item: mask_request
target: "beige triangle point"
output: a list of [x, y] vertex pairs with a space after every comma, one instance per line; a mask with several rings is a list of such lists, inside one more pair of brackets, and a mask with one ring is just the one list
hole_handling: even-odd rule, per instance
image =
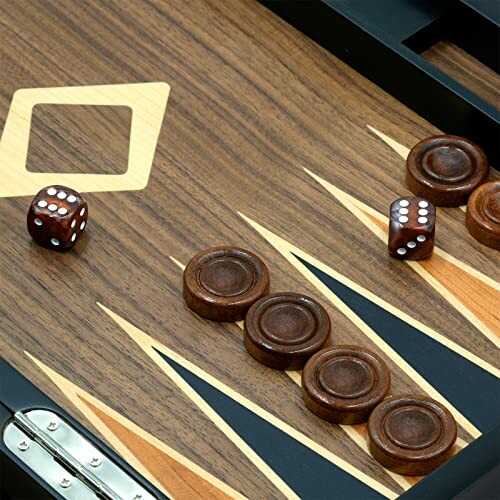
[[[331, 183], [320, 177], [306, 168], [304, 168], [305, 172], [309, 175], [327, 190], [331, 194], [349, 211], [375, 234], [381, 239], [385, 241], [386, 237], [386, 232], [382, 230], [382, 224], [388, 225], [388, 218], [384, 216], [377, 211], [335, 186]], [[377, 220], [381, 223], [373, 226], [373, 219]]]
[[[205, 485], [209, 485], [208, 491], [213, 495], [207, 498], [236, 498], [243, 499], [243, 496], [215, 477], [126, 418], [56, 372], [26, 351], [28, 357], [61, 391], [103, 436], [114, 449], [135, 469], [161, 491], [171, 498], [205, 498], [197, 492]], [[190, 495], [178, 495], [185, 492]], [[154, 461], [149, 452], [154, 454]]]
[[176, 257], [170, 256], [170, 258], [174, 264], [175, 263], [181, 270], [183, 270], [185, 269], [185, 265], [175, 258]]
[[[500, 297], [500, 285], [492, 279], [460, 261], [446, 252], [436, 247], [434, 251], [435, 255], [428, 261], [403, 261], [409, 266], [428, 283], [498, 348], [500, 345], [499, 332], [499, 321], [494, 312], [498, 309], [491, 304], [499, 303]], [[381, 240], [386, 244], [387, 236], [388, 218], [372, 208], [343, 191], [319, 176], [306, 169], [304, 170], [331, 194], [361, 222]], [[422, 331], [495, 375], [499, 377], [500, 371], [474, 354], [427, 327], [418, 323]], [[459, 278], [468, 275], [471, 286], [464, 288]], [[448, 272], [443, 272], [443, 268], [438, 265], [433, 265], [438, 261], [444, 263]], [[412, 320], [412, 324], [417, 324], [416, 320]]]
[[410, 149], [404, 146], [385, 134], [373, 127], [367, 124], [367, 128], [381, 139], [388, 145], [405, 160], [406, 160], [409, 153]]
[[173, 498], [180, 499], [205, 498], [212, 500], [217, 499], [221, 500], [233, 498], [221, 490], [154, 445], [149, 441], [135, 433], [129, 428], [116, 420], [106, 412], [95, 406], [82, 395], [78, 395], [80, 398], [111, 432], [137, 457], [154, 477], [169, 490]]
[[162, 352], [207, 382], [207, 374], [202, 372], [194, 365], [161, 344], [98, 302], [99, 307], [107, 314], [128, 334], [176, 385], [206, 416], [248, 459], [286, 498], [298, 500], [298, 496], [268, 465], [212, 408], [155, 350]]
[[99, 307], [107, 314], [127, 333], [160, 368], [228, 437], [278, 488], [287, 498], [296, 498], [296, 494], [261, 460], [248, 446], [189, 385], [170, 366], [156, 351], [160, 351], [168, 357], [249, 410], [324, 458], [388, 498], [397, 498], [397, 493], [353, 466], [348, 462], [316, 442], [247, 398], [142, 331], [98, 302]]
[[480, 431], [409, 364], [387, 343], [381, 338], [319, 279], [296, 259], [296, 255], [307, 261], [317, 268], [326, 273], [371, 301], [407, 322], [416, 326], [428, 335], [434, 335], [439, 342], [448, 343], [447, 347], [460, 351], [460, 355], [466, 355], [482, 366], [487, 364], [459, 346], [450, 343], [445, 337], [434, 332], [428, 328], [422, 329], [422, 325], [367, 290], [361, 287], [351, 280], [262, 226], [240, 212], [240, 216], [266, 240], [294, 267], [312, 284], [343, 314], [391, 359], [407, 373], [421, 388], [425, 392], [448, 407], [457, 421], [474, 439], [481, 435]]

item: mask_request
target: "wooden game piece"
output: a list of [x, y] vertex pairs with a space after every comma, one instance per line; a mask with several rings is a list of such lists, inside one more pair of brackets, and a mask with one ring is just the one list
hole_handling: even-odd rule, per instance
[[235, 247], [222, 246], [205, 249], [193, 257], [187, 265], [184, 272], [183, 287], [184, 298], [188, 306], [199, 315], [209, 319], [220, 321], [238, 321], [243, 319], [246, 312], [253, 303], [268, 293], [270, 284], [268, 269], [262, 260], [250, 251]]
[[329, 336], [331, 327], [329, 316], [325, 309], [313, 299], [303, 295], [294, 293], [275, 293], [262, 298], [251, 307], [246, 315], [244, 328], [245, 332], [245, 345], [249, 353], [260, 362], [272, 368], [287, 370], [294, 370], [301, 369], [309, 358], [323, 347]]
[[464, 205], [472, 192], [485, 181], [488, 175], [489, 167], [488, 160], [481, 148], [469, 140], [461, 137], [448, 135], [430, 137], [419, 142], [411, 149], [406, 162], [406, 179], [408, 187], [413, 193], [426, 199], [438, 206], [457, 206]]
[[398, 259], [419, 260], [427, 258], [431, 256], [433, 252], [435, 230], [436, 210], [432, 203], [422, 198], [416, 197], [405, 197], [394, 201], [391, 205], [390, 210], [390, 218], [388, 248], [391, 256]]
[[371, 351], [362, 347], [349, 345], [338, 345], [325, 348], [313, 356], [305, 365], [302, 376], [302, 387], [303, 397], [307, 407], [314, 413], [323, 419], [341, 424], [354, 424], [366, 421], [371, 411], [389, 394], [391, 377], [385, 362], [377, 355]]
[[457, 426], [451, 413], [441, 404], [426, 396], [414, 395], [404, 395], [389, 398], [376, 407], [370, 416], [368, 426], [370, 445], [370, 450], [374, 458], [387, 468], [397, 473], [405, 475], [424, 475], [429, 473], [447, 460], [452, 454], [457, 435]]
[[39, 191], [30, 204], [27, 217], [27, 225], [29, 233], [35, 242], [44, 247], [53, 250], [67, 250], [73, 247], [86, 227], [88, 219], [88, 205], [81, 195], [76, 191], [65, 186], [55, 185], [46, 187]]
[[474, 191], [470, 198], [467, 206], [466, 223], [468, 229], [471, 235], [483, 244], [498, 250], [500, 249], [500, 180], [485, 183]]

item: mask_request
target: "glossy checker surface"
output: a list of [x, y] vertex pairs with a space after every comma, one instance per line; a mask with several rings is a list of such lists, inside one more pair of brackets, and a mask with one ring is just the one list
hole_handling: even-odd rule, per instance
[[424, 139], [414, 146], [407, 157], [407, 168], [406, 179], [409, 189], [415, 194], [426, 198], [438, 206], [457, 206], [465, 204], [471, 193], [487, 179], [489, 171], [489, 162], [481, 148], [466, 138], [449, 135], [442, 135]]
[[431, 399], [419, 396], [404, 395], [391, 397], [385, 401], [372, 412], [368, 426], [371, 452], [383, 465], [397, 473], [418, 476], [430, 473], [449, 458], [452, 454], [457, 434], [456, 424], [450, 412], [443, 406]]
[[390, 391], [390, 373], [384, 361], [374, 353], [362, 347], [345, 345], [335, 346], [324, 349], [311, 358], [306, 365], [302, 377], [302, 389], [305, 402], [310, 410], [326, 420], [342, 424], [356, 424], [365, 422], [375, 407], [383, 401]]
[[309, 297], [299, 294], [287, 292], [270, 294], [255, 302], [246, 314], [244, 326], [245, 334], [245, 345], [249, 353], [256, 359], [267, 366], [284, 370], [300, 370], [311, 356], [325, 345], [330, 335], [331, 323], [328, 314], [321, 304]]
[[470, 198], [467, 207], [466, 221], [467, 227], [471, 235], [483, 244], [498, 250], [500, 249], [500, 181], [493, 181], [484, 184], [477, 189]]
[[[101, 2], [4, 2], [0, 10], [0, 130], [0, 354], [91, 431], [99, 435], [128, 462], [171, 498], [322, 498], [326, 491], [347, 499], [395, 498], [427, 480], [391, 471], [373, 457], [367, 444], [367, 423], [348, 425], [328, 422], [307, 409], [303, 400], [300, 369], [272, 369], [249, 356], [244, 341], [243, 307], [225, 321], [204, 318], [185, 305], [183, 274], [191, 258], [205, 248], [228, 246], [242, 248], [261, 259], [269, 273], [269, 293], [291, 292], [309, 297], [325, 309], [331, 321], [331, 334], [325, 345], [358, 345], [376, 354], [391, 371], [391, 395], [422, 394], [447, 407], [457, 423], [457, 456], [500, 421], [492, 396], [498, 391], [499, 280], [498, 251], [475, 240], [468, 231], [462, 207], [438, 207], [434, 249], [428, 260], [397, 260], [388, 255], [389, 205], [395, 200], [413, 196], [406, 183], [406, 157], [419, 141], [444, 133], [292, 28], [255, 0], [131, 1], [124, 4]], [[29, 203], [42, 188], [68, 186], [82, 194], [89, 207], [89, 223], [72, 250], [58, 253], [34, 244], [25, 226]], [[192, 282], [218, 305], [221, 295], [248, 295], [261, 272], [236, 256], [204, 267]], [[331, 364], [320, 379], [334, 393], [362, 394], [375, 378], [375, 373], [351, 360]], [[345, 368], [347, 374], [363, 373], [363, 384], [346, 377], [341, 385], [331, 384], [331, 374]], [[123, 165], [123, 132], [130, 128], [127, 163]], [[490, 169], [488, 180], [498, 180], [497, 170]], [[71, 127], [62, 137], [56, 131]], [[99, 147], [89, 142], [101, 137]], [[50, 202], [62, 206], [56, 195]]]
[[200, 315], [209, 319], [221, 321], [238, 321], [243, 319], [250, 306], [269, 291], [269, 273], [266, 266], [259, 257], [247, 250], [236, 247], [213, 247], [202, 251], [192, 258], [185, 269], [183, 281], [184, 297], [189, 307]]

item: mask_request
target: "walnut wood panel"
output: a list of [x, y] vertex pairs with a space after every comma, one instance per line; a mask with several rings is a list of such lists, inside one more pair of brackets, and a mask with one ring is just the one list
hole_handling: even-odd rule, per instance
[[[282, 495], [191, 403], [118, 326], [95, 303], [102, 303], [149, 335], [393, 491], [402, 493], [402, 486], [349, 438], [341, 428], [319, 420], [304, 408], [299, 387], [285, 374], [260, 365], [246, 354], [239, 326], [205, 321], [186, 309], [182, 297], [182, 272], [170, 256], [184, 264], [201, 248], [223, 244], [247, 247], [262, 257], [271, 269], [271, 290], [305, 293], [323, 304], [332, 318], [334, 343], [361, 344], [385, 357], [383, 350], [357, 327], [271, 245], [241, 217], [240, 212], [405, 313], [496, 367], [499, 359], [490, 339], [413, 269], [388, 257], [385, 245], [348, 210], [304, 171], [304, 167], [384, 215], [391, 201], [409, 193], [404, 184], [404, 160], [367, 128], [369, 124], [408, 147], [438, 130], [252, 0], [88, 2], [44, 1], [0, 3], [0, 127], [4, 122], [12, 95], [17, 88], [165, 81], [172, 90], [148, 187], [144, 191], [88, 194], [89, 222], [86, 234], [72, 253], [54, 254], [31, 243], [24, 224], [29, 198], [0, 199], [0, 353], [79, 419], [81, 415], [24, 354], [24, 350], [241, 493], [259, 498]], [[499, 279], [498, 254], [471, 239], [464, 225], [464, 212], [457, 208], [438, 210], [438, 246], [495, 281]], [[386, 359], [393, 378], [393, 393], [423, 391], [395, 360]], [[40, 141], [36, 147], [52, 166], [73, 149], [71, 142], [59, 141], [56, 146]], [[53, 125], [46, 118], [37, 122], [39, 137], [50, 136]], [[106, 159], [120, 171], [122, 154], [109, 152]], [[473, 438], [462, 426], [458, 434], [467, 443]], [[85, 117], [81, 130], [91, 126], [92, 116]]]
[[130, 108], [123, 106], [72, 106], [40, 104], [33, 108], [30, 140], [26, 167], [28, 171], [35, 172], [124, 174], [127, 170], [131, 117], [132, 113]]
[[469, 89], [498, 109], [500, 106], [500, 96], [499, 92], [500, 84], [500, 77], [497, 73], [451, 42], [444, 40], [437, 43], [425, 51], [421, 54], [425, 59]]

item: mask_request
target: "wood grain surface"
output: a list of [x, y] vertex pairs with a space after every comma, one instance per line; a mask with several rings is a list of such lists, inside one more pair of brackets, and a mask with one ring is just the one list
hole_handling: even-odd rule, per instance
[[[367, 127], [372, 126], [406, 148], [440, 131], [252, 0], [89, 1], [0, 1], [0, 129], [4, 123], [14, 91], [20, 88], [53, 87], [165, 81], [172, 89], [148, 186], [142, 191], [88, 193], [89, 221], [86, 235], [72, 252], [60, 254], [39, 248], [31, 242], [24, 223], [30, 197], [0, 198], [0, 353], [84, 424], [103, 434], [25, 354], [25, 350], [62, 376], [239, 493], [252, 498], [284, 497], [284, 489], [218, 427], [195, 403], [97, 303], [105, 307], [265, 411], [397, 495], [406, 489], [404, 481], [388, 473], [341, 427], [320, 420], [304, 407], [299, 386], [285, 373], [262, 366], [245, 353], [241, 329], [236, 324], [210, 322], [191, 313], [182, 299], [182, 270], [172, 257], [183, 265], [199, 250], [214, 245], [235, 245], [248, 248], [263, 258], [271, 271], [271, 290], [305, 293], [323, 304], [332, 319], [332, 343], [360, 344], [381, 354], [392, 372], [392, 394], [426, 391], [397, 358], [388, 358], [384, 348], [297, 268], [251, 221], [328, 267], [465, 351], [498, 369], [498, 352], [491, 334], [500, 333], [498, 309], [493, 302], [487, 330], [480, 321], [484, 296], [473, 287], [460, 299], [461, 278], [454, 296], [436, 285], [426, 270], [391, 260], [385, 245], [345, 204], [303, 169], [385, 217], [393, 199], [410, 194], [404, 183], [404, 158]], [[36, 114], [30, 164], [78, 168], [74, 149], [92, 159], [94, 166], [104, 161], [116, 172], [123, 172], [123, 117], [98, 107], [76, 119], [71, 106], [59, 106], [55, 113]], [[467, 233], [461, 208], [439, 209], [436, 242], [443, 254], [453, 256], [459, 269], [475, 269], [489, 294], [500, 277], [497, 252], [478, 243]], [[105, 153], [80, 149], [76, 141], [87, 130], [100, 130], [107, 142]], [[458, 433], [464, 445], [473, 439], [474, 430], [460, 424]], [[51, 140], [51, 134], [63, 123], [68, 135]], [[371, 213], [376, 232], [382, 223]]]
[[80, 173], [115, 174], [124, 174], [127, 170], [132, 109], [124, 106], [74, 106], [40, 104], [33, 108], [30, 138], [26, 169], [31, 172]]
[[499, 110], [500, 106], [500, 78], [497, 73], [451, 42], [444, 40], [437, 43], [425, 51], [421, 54], [424, 58], [492, 105]]

